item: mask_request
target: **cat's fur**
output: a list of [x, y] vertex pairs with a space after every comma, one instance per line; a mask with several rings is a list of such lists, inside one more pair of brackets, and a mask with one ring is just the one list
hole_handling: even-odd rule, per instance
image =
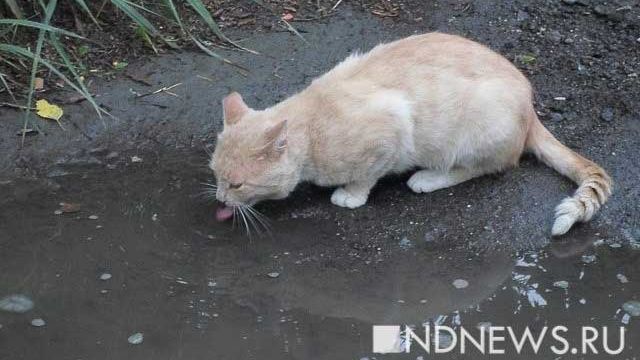
[[414, 192], [425, 193], [452, 186], [481, 175], [500, 171], [516, 165], [523, 151], [530, 151], [547, 164], [580, 185], [574, 195], [563, 200], [556, 209], [556, 218], [552, 230], [553, 235], [565, 234], [576, 221], [588, 221], [611, 194], [611, 179], [601, 167], [564, 146], [540, 123], [532, 104], [532, 89], [524, 75], [505, 58], [477, 43], [460, 37], [438, 33], [429, 33], [377, 46], [367, 54], [351, 56], [299, 93], [265, 110], [251, 110], [236, 92], [223, 99], [224, 126], [210, 164], [218, 183], [217, 199], [231, 206], [254, 203], [261, 200], [286, 197], [300, 182], [307, 181], [323, 186], [340, 186], [332, 193], [331, 200], [336, 205], [353, 208], [364, 205], [371, 189], [382, 176], [418, 168], [408, 181], [408, 185]]

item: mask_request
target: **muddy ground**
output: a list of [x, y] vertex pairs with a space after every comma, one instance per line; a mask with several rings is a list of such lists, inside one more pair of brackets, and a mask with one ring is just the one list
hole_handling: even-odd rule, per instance
[[[228, 30], [262, 55], [225, 51], [224, 55], [251, 70], [248, 75], [199, 53], [186, 52], [139, 59], [128, 66], [128, 75], [95, 84], [99, 102], [116, 117], [99, 120], [86, 103], [65, 105], [64, 132], [54, 123], [42, 123], [46, 136], [27, 136], [23, 149], [16, 134], [22, 126], [20, 113], [1, 107], [0, 138], [0, 296], [22, 293], [34, 301], [34, 308], [22, 314], [0, 311], [0, 359], [346, 359], [429, 358], [415, 347], [408, 356], [372, 354], [372, 324], [422, 324], [428, 321], [471, 329], [484, 322], [517, 328], [568, 325], [573, 343], [582, 325], [628, 327], [624, 353], [609, 358], [630, 359], [640, 357], [638, 319], [622, 307], [640, 299], [640, 231], [639, 202], [640, 96], [638, 90], [640, 54], [639, 5], [635, 2], [564, 1], [403, 2], [394, 17], [379, 17], [344, 0], [337, 14], [318, 21], [295, 23], [308, 44], [289, 32]], [[511, 59], [529, 76], [537, 92], [537, 108], [546, 126], [567, 145], [603, 165], [615, 180], [615, 194], [592, 222], [577, 227], [560, 240], [549, 238], [553, 209], [575, 186], [533, 159], [525, 158], [517, 169], [425, 195], [412, 194], [405, 184], [406, 175], [385, 179], [375, 189], [367, 205], [354, 211], [333, 207], [328, 200], [331, 190], [303, 184], [291, 198], [258, 206], [272, 220], [272, 236], [249, 236], [229, 225], [214, 222], [214, 205], [201, 196], [203, 182], [214, 180], [204, 164], [221, 126], [220, 98], [232, 90], [240, 91], [250, 105], [261, 109], [299, 90], [353, 51], [366, 50], [378, 43], [429, 30], [460, 34], [485, 43]], [[478, 352], [462, 355], [458, 352], [435, 356], [441, 358], [479, 358]], [[137, 97], [178, 83], [173, 96], [166, 93]], [[135, 346], [126, 339], [139, 331], [145, 339]], [[61, 102], [71, 95], [62, 91], [47, 98]], [[454, 280], [467, 280], [466, 288], [455, 288]], [[603, 358], [599, 356], [567, 355], [560, 358]], [[41, 328], [30, 324], [37, 317], [46, 322]], [[545, 349], [541, 358], [558, 358]], [[530, 353], [512, 358], [539, 358]]]

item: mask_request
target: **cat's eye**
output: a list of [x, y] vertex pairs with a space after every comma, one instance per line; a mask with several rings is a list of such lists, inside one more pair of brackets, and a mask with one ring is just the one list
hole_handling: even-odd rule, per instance
[[229, 183], [228, 185], [229, 189], [239, 189], [244, 184], [240, 183], [235, 184], [233, 183]]

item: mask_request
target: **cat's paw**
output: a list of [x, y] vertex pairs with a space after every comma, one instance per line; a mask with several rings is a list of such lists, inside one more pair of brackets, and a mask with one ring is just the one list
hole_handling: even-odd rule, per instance
[[451, 185], [447, 174], [443, 174], [439, 172], [430, 171], [426, 170], [422, 170], [413, 174], [407, 182], [407, 184], [411, 189], [413, 191], [417, 193], [426, 193], [430, 192], [447, 187]]
[[359, 207], [365, 204], [369, 195], [352, 194], [343, 188], [337, 188], [333, 193], [331, 197], [331, 202], [335, 205], [352, 209]]

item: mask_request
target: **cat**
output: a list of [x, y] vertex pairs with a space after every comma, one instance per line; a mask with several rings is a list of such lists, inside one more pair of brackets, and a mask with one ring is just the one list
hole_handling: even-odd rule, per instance
[[248, 107], [237, 92], [223, 98], [224, 129], [220, 133], [209, 165], [217, 180], [216, 199], [226, 205], [218, 210], [218, 220], [230, 218], [238, 208], [246, 208], [264, 199], [281, 199], [288, 196], [300, 182], [311, 182], [321, 186], [338, 186], [330, 197], [333, 204], [353, 209], [364, 205], [373, 186], [384, 175], [417, 169], [406, 183], [415, 193], [426, 193], [453, 186], [479, 176], [502, 171], [517, 164], [524, 151], [530, 152], [549, 166], [578, 184], [577, 190], [556, 207], [552, 235], [563, 235], [576, 223], [589, 221], [611, 194], [612, 180], [600, 166], [574, 152], [558, 141], [541, 123], [534, 109], [531, 85], [524, 75], [505, 58], [480, 44], [458, 36], [439, 33], [427, 33], [376, 46], [366, 54], [354, 54], [314, 81], [304, 90], [265, 110], [255, 110]]

